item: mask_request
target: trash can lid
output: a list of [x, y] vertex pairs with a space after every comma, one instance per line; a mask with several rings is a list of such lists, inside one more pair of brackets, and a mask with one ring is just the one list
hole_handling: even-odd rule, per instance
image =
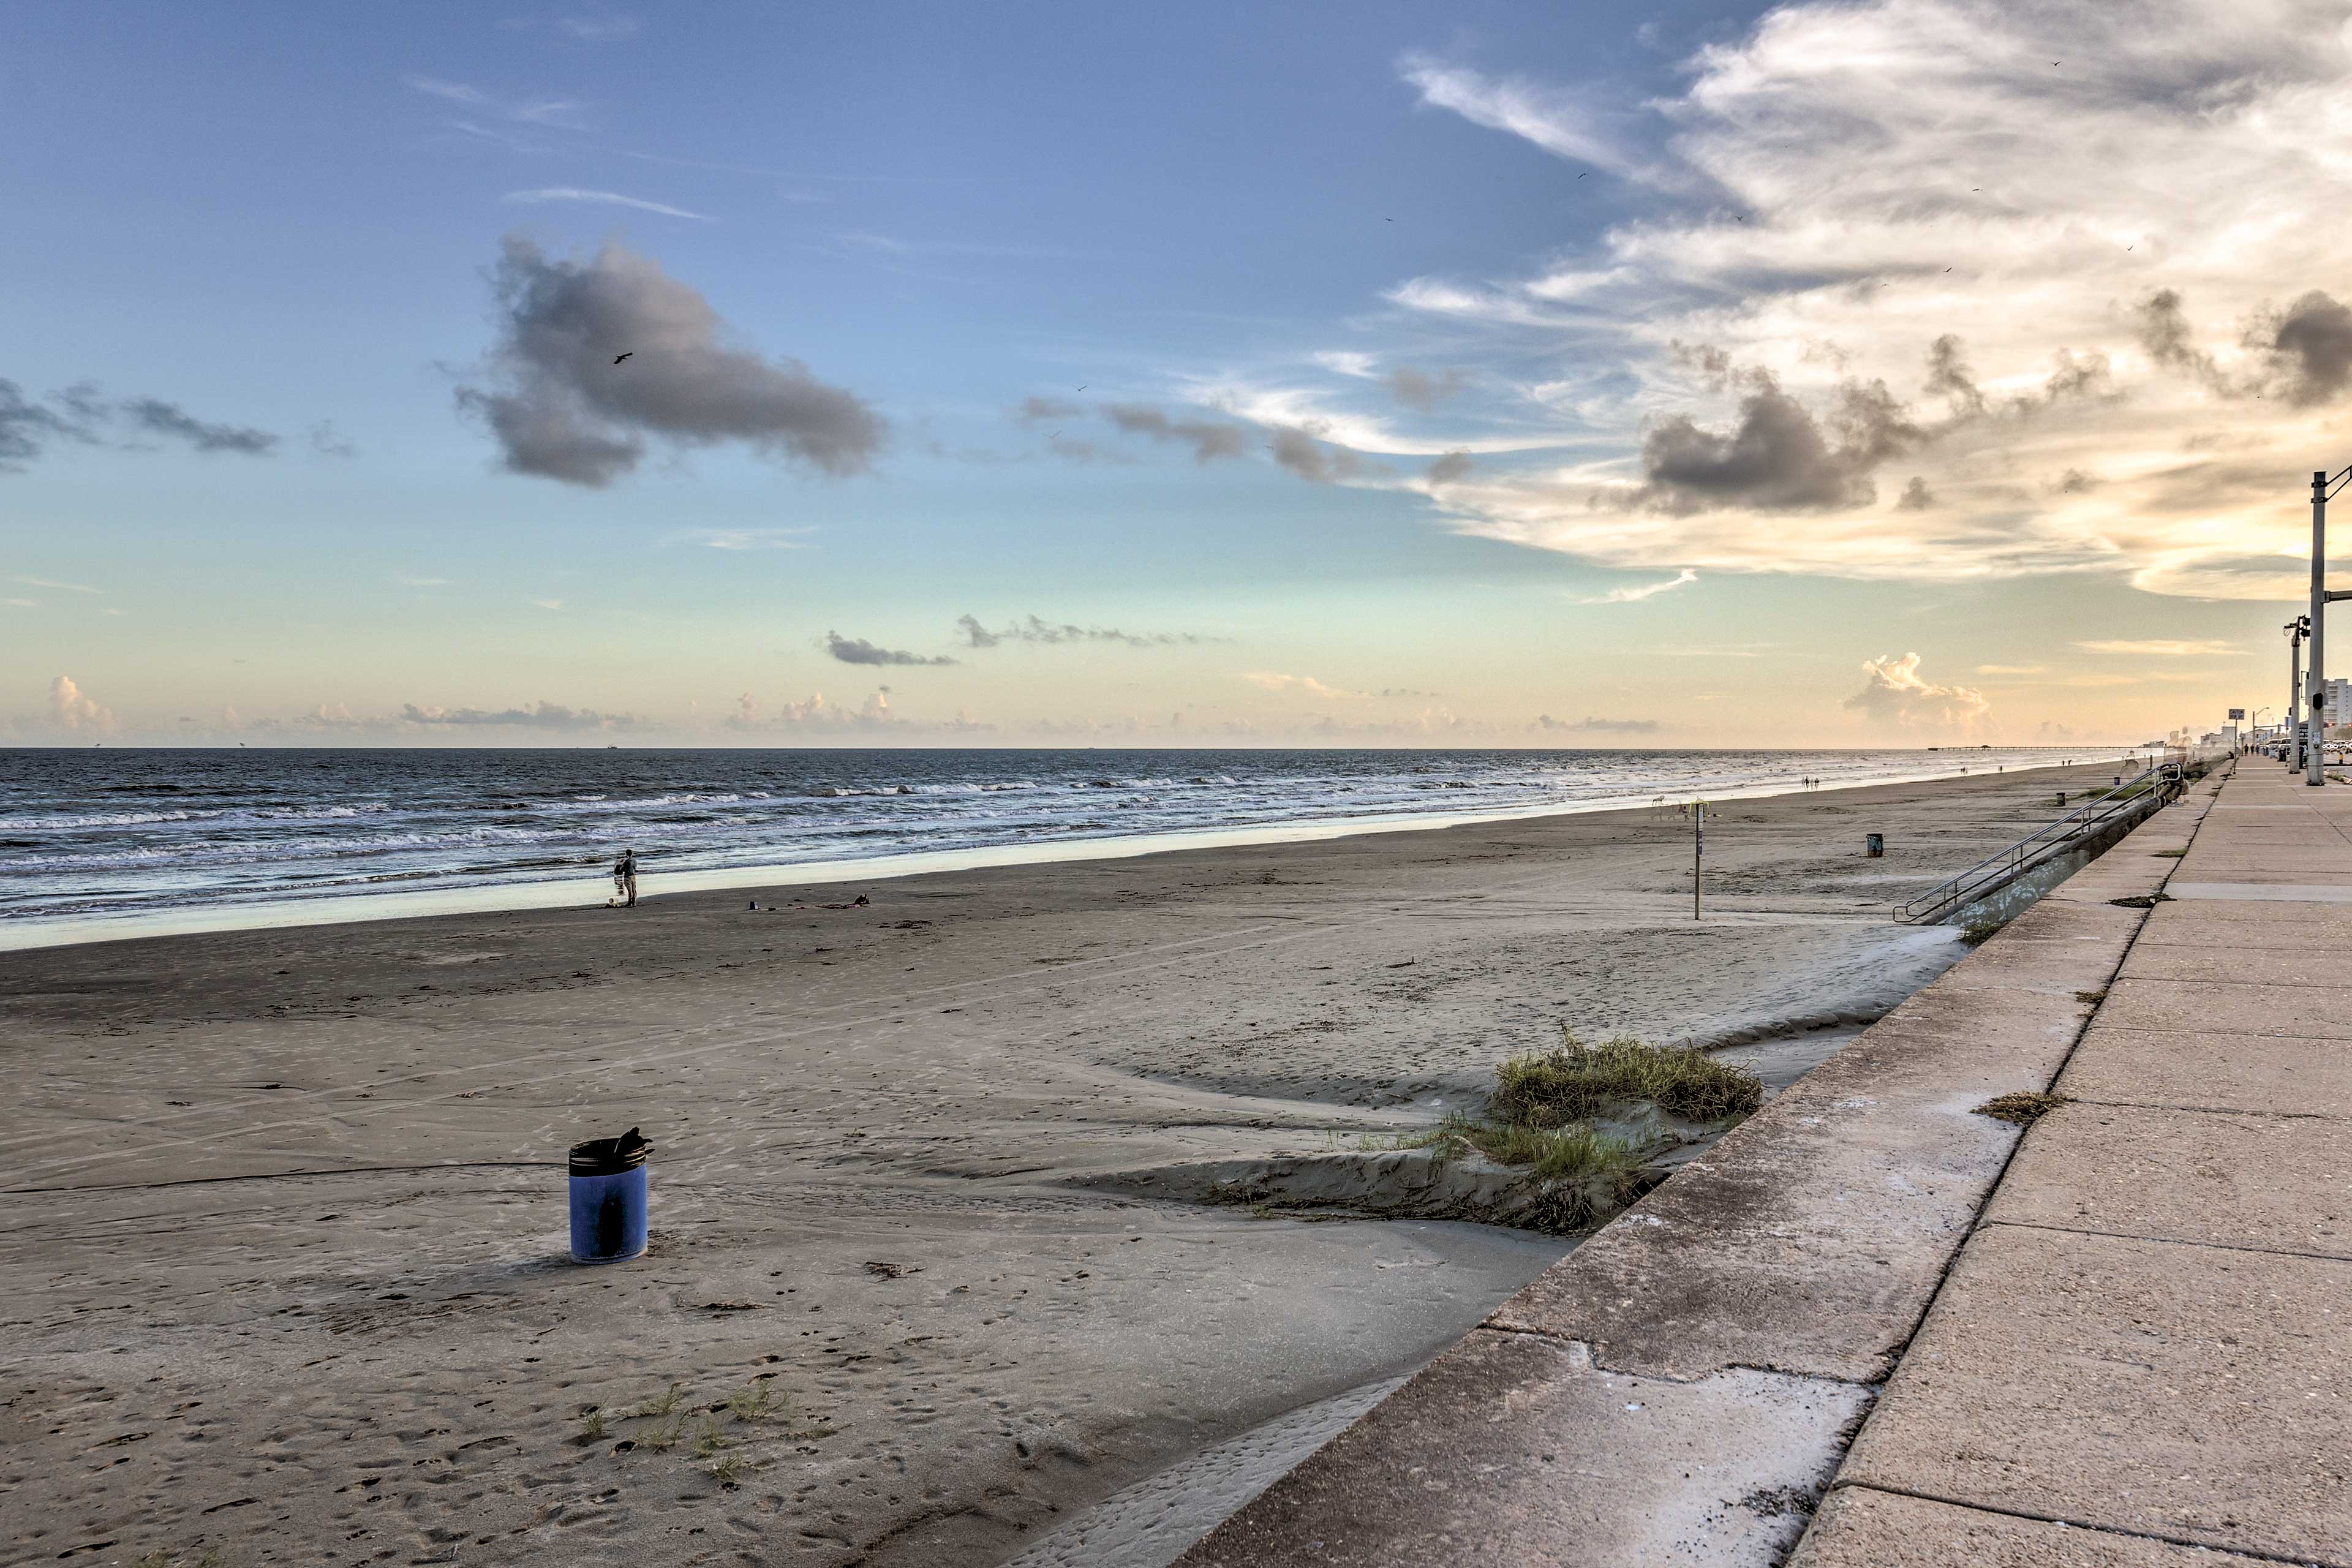
[[585, 1141], [571, 1146], [568, 1170], [572, 1176], [614, 1175], [642, 1167], [652, 1146], [636, 1127], [617, 1137]]

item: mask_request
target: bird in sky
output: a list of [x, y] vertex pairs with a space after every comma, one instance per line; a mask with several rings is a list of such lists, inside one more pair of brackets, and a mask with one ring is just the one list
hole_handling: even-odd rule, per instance
[[1081, 385], [1076, 388], [1076, 391], [1081, 392], [1087, 390], [1087, 385]]
[[1580, 180], [1586, 177], [1589, 171], [1585, 172], [1580, 172], [1577, 177]]
[[634, 350], [616, 355], [613, 362], [615, 366], [628, 358], [633, 357]]

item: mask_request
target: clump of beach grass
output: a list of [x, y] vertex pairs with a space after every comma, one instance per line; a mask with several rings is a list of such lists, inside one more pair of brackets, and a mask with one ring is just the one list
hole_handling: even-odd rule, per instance
[[696, 1436], [692, 1451], [696, 1458], [708, 1458], [727, 1447], [726, 1439], [719, 1425], [715, 1420], [706, 1417], [701, 1429]]
[[726, 1407], [739, 1422], [753, 1422], [782, 1415], [782, 1406], [787, 1401], [780, 1400], [772, 1383], [762, 1380], [755, 1380], [727, 1396]]
[[607, 1434], [607, 1417], [602, 1407], [591, 1407], [581, 1415], [580, 1441], [592, 1442], [604, 1438]]
[[710, 1477], [723, 1487], [730, 1489], [738, 1485], [743, 1459], [739, 1453], [728, 1452], [717, 1459], [709, 1468]]
[[681, 1414], [660, 1420], [653, 1426], [638, 1435], [637, 1442], [649, 1451], [663, 1452], [676, 1446], [684, 1434], [686, 1417]]
[[1752, 1073], [1717, 1060], [1696, 1047], [1660, 1047], [1625, 1037], [1590, 1047], [1563, 1026], [1561, 1045], [1547, 1051], [1524, 1053], [1507, 1059], [1497, 1068], [1498, 1085], [1488, 1110], [1506, 1124], [1532, 1129], [1559, 1128], [1589, 1120], [1622, 1104], [1646, 1101], [1682, 1120], [1702, 1122], [1731, 1121], [1752, 1113], [1761, 1103], [1761, 1083]]

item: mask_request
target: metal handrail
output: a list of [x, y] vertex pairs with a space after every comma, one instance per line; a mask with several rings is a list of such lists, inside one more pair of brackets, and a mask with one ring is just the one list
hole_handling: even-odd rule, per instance
[[2128, 784], [2083, 805], [1892, 910], [1893, 920], [1908, 924], [1934, 918], [2013, 880], [2052, 858], [2091, 832], [2108, 824], [2124, 812], [2154, 797], [2159, 805], [2183, 783], [2179, 766], [2168, 763], [2146, 772]]

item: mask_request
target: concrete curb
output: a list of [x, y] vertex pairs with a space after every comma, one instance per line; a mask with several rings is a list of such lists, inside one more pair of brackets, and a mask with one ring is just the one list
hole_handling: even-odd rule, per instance
[[1995, 1095], [2049, 1089], [2147, 916], [2112, 900], [2157, 896], [2211, 803], [2210, 781], [2143, 825], [1505, 1304], [1483, 1325], [1183, 1555], [1184, 1568], [1265, 1568], [1302, 1563], [1381, 1568], [1452, 1563], [1778, 1563], [1803, 1532], [1853, 1433], [1913, 1335], [2023, 1134], [1973, 1110]]

